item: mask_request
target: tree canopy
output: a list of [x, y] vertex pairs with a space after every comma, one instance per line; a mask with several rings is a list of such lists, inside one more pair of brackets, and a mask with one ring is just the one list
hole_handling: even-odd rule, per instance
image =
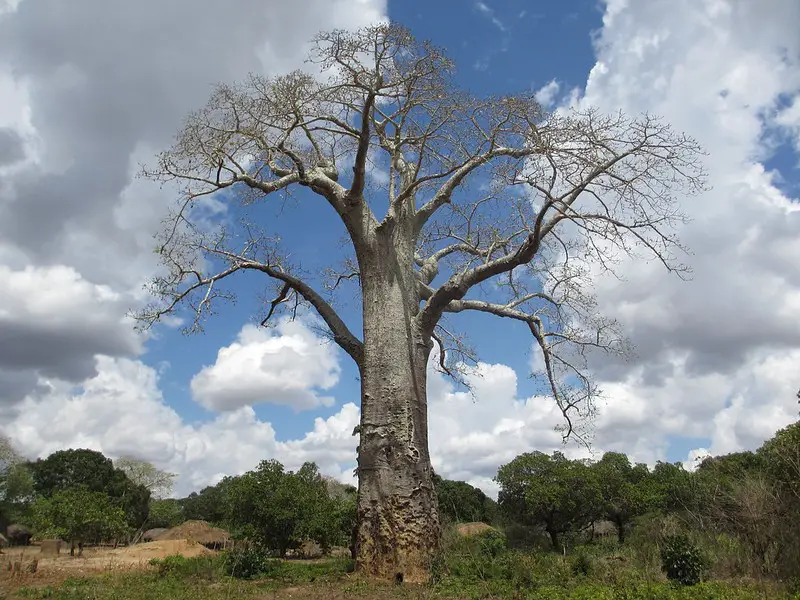
[[598, 482], [588, 464], [582, 461], [569, 460], [561, 452], [554, 452], [552, 456], [537, 451], [521, 455], [499, 469], [496, 478], [501, 487], [498, 499], [501, 508], [521, 523], [542, 526], [549, 536], [554, 549], [559, 547], [559, 537], [566, 532], [580, 530], [588, 526], [597, 518], [602, 496]]
[[478, 522], [493, 523], [497, 517], [497, 504], [482, 491], [465, 482], [443, 479], [437, 476], [435, 480], [439, 508], [441, 515], [453, 522]]
[[87, 449], [69, 449], [54, 452], [46, 458], [30, 463], [35, 492], [41, 497], [50, 498], [61, 492], [78, 488], [83, 488], [89, 491], [106, 494], [115, 504], [123, 509], [128, 526], [135, 531], [146, 523], [148, 514], [150, 494], [148, 489], [131, 481], [123, 471], [114, 468], [112, 460], [106, 457], [100, 452]]
[[63, 539], [71, 543], [71, 554], [77, 544], [82, 553], [83, 542], [92, 541], [96, 542], [115, 539], [123, 535], [127, 526], [124, 509], [112, 501], [106, 493], [91, 490], [84, 486], [75, 486], [56, 491], [52, 496], [38, 498], [31, 508], [31, 521], [40, 537]]
[[336, 541], [341, 517], [337, 511], [337, 504], [329, 495], [327, 483], [319, 473], [315, 464], [306, 462], [297, 472], [286, 471], [281, 463], [270, 460], [261, 462], [257, 469], [231, 479], [227, 487], [227, 510], [226, 520], [236, 533], [281, 556], [285, 555], [287, 550], [296, 547], [304, 540], [314, 540], [327, 549]]
[[653, 508], [655, 499], [652, 493], [652, 488], [648, 484], [650, 473], [645, 464], [631, 465], [627, 455], [616, 452], [608, 452], [592, 467], [599, 489], [602, 506], [601, 514], [616, 525], [620, 544], [624, 542], [626, 530], [633, 519]]
[[34, 491], [33, 481], [26, 461], [15, 449], [8, 438], [0, 435], [0, 533], [10, 524], [17, 522], [24, 518], [27, 504], [31, 501]]

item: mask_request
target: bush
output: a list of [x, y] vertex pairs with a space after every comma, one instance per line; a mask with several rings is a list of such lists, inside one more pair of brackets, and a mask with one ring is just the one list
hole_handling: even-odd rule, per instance
[[685, 535], [673, 535], [665, 537], [661, 551], [662, 569], [670, 580], [685, 586], [695, 585], [701, 581], [708, 566], [706, 558], [700, 549]]
[[192, 576], [198, 577], [213, 578], [219, 573], [219, 559], [215, 556], [200, 556], [189, 558], [179, 555], [171, 555], [162, 559], [154, 558], [150, 560], [149, 564], [156, 567], [159, 575], [164, 576], [170, 575], [187, 577]]
[[588, 576], [592, 570], [592, 561], [588, 554], [584, 550], [580, 550], [571, 558], [571, 567], [573, 575], [578, 576]]
[[501, 532], [494, 530], [487, 530], [487, 531], [474, 537], [478, 544], [479, 552], [483, 555], [494, 558], [499, 556], [508, 550], [508, 545], [505, 537]]
[[247, 547], [226, 551], [223, 555], [223, 569], [226, 574], [230, 576], [242, 579], [249, 579], [265, 573], [269, 568], [273, 562], [264, 550], [254, 547]]

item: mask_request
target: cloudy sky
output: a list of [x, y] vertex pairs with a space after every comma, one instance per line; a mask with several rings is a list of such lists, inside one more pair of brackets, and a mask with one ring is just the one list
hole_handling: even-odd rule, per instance
[[[223, 308], [203, 335], [186, 338], [173, 328], [160, 326], [147, 340], [135, 334], [125, 312], [146, 302], [142, 284], [157, 271], [153, 237], [172, 199], [168, 191], [135, 176], [140, 164], [168, 145], [188, 112], [203, 105], [215, 83], [239, 80], [249, 72], [278, 73], [302, 66], [308, 39], [318, 30], [360, 26], [390, 16], [446, 49], [459, 64], [458, 82], [478, 95], [533, 89], [552, 108], [572, 105], [657, 114], [697, 138], [709, 154], [706, 162], [713, 190], [683, 202], [692, 221], [679, 233], [692, 252], [693, 279], [684, 282], [649, 263], [622, 264], [623, 281], [607, 278], [595, 282], [601, 312], [619, 318], [638, 350], [635, 361], [594, 364], [605, 394], [594, 423], [593, 451], [620, 450], [645, 463], [753, 448], [797, 417], [796, 391], [800, 384], [800, 109], [800, 6], [796, 0], [653, 0], [493, 1], [229, 0], [223, 10], [205, 0], [94, 2], [90, 0], [0, 0], [0, 428], [26, 456], [42, 456], [62, 447], [91, 447], [113, 456], [132, 453], [180, 474], [178, 493], [185, 493], [274, 457], [293, 467], [314, 459], [325, 472], [345, 480], [352, 475], [358, 407], [357, 373], [342, 350], [323, 342], [310, 321], [280, 321], [273, 330], [255, 327], [262, 283], [244, 282], [239, 304]], [[495, 469], [522, 451], [558, 449], [557, 415], [551, 402], [532, 393], [530, 339], [514, 324], [476, 318], [469, 329], [482, 361], [473, 378], [474, 397], [433, 373], [429, 386], [432, 453], [436, 470], [444, 476], [468, 480], [492, 493]], [[339, 247], [339, 235], [320, 217], [286, 206], [274, 217], [305, 267], [316, 266]]]

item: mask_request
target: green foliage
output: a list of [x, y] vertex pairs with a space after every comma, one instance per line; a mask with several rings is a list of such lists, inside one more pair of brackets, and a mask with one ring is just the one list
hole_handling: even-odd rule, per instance
[[297, 546], [304, 540], [314, 540], [324, 549], [328, 548], [339, 538], [342, 515], [338, 514], [338, 504], [329, 496], [326, 483], [313, 463], [306, 463], [296, 472], [287, 472], [278, 461], [261, 461], [258, 468], [228, 482], [226, 520], [236, 535], [280, 556], [284, 556], [287, 550]]
[[49, 498], [62, 491], [77, 488], [83, 488], [92, 492], [105, 493], [115, 504], [123, 509], [128, 527], [134, 530], [144, 525], [148, 517], [150, 493], [146, 488], [131, 481], [123, 471], [114, 468], [112, 461], [99, 452], [87, 449], [70, 449], [55, 452], [44, 459], [40, 459], [30, 464], [35, 491], [40, 497]]
[[785, 491], [794, 496], [796, 500], [800, 500], [800, 421], [778, 431], [770, 440], [764, 443], [757, 453], [762, 460], [764, 469]]
[[508, 549], [504, 536], [494, 531], [488, 531], [477, 535], [465, 537], [449, 530], [444, 540], [444, 549], [433, 567], [433, 576], [435, 580], [455, 579], [466, 581], [498, 581], [507, 578], [513, 565], [513, 554]]
[[179, 501], [182, 507], [185, 520], [203, 520], [213, 524], [219, 524], [223, 523], [226, 513], [226, 507], [227, 487], [229, 483], [234, 478], [225, 478], [221, 482], [214, 486], [208, 486], [202, 489], [199, 493], [194, 492]]
[[146, 524], [149, 514], [150, 491], [142, 485], [138, 485], [128, 479], [122, 471], [115, 470], [106, 488], [106, 492], [115, 503], [123, 509], [128, 527], [133, 530], [139, 529]]
[[44, 458], [31, 463], [31, 467], [36, 493], [44, 497], [50, 497], [59, 491], [79, 486], [83, 486], [90, 491], [99, 492], [106, 492], [115, 472], [112, 461], [99, 452], [87, 449], [69, 449], [55, 452]]
[[155, 499], [150, 501], [147, 523], [147, 528], [171, 528], [179, 525], [185, 521], [183, 513], [183, 508], [179, 500], [175, 499]]
[[685, 586], [695, 585], [701, 581], [708, 567], [707, 559], [699, 548], [686, 535], [673, 535], [665, 538], [661, 550], [662, 568], [668, 579]]
[[436, 475], [434, 481], [436, 488], [440, 516], [454, 523], [465, 522], [475, 522], [494, 523], [497, 519], [497, 503], [486, 495], [483, 491], [462, 481], [445, 480]]
[[502, 528], [506, 537], [508, 547], [515, 549], [531, 549], [542, 548], [550, 545], [550, 541], [538, 528], [517, 523], [511, 523]]
[[30, 471], [25, 460], [14, 448], [9, 440], [5, 436], [0, 436], [0, 533], [4, 532], [8, 525], [26, 520], [28, 508], [33, 496], [33, 484]]
[[304, 583], [327, 577], [336, 577], [353, 571], [354, 566], [352, 561], [348, 559], [330, 559], [322, 563], [311, 563], [303, 561], [286, 561], [270, 557], [268, 553], [258, 547], [240, 547], [223, 553], [222, 563], [224, 572], [229, 576], [239, 579], [270, 579], [288, 583]]
[[28, 520], [29, 507], [34, 496], [33, 487], [33, 480], [25, 462], [8, 462], [0, 465], [0, 533], [4, 530], [7, 525]]
[[223, 555], [223, 568], [226, 574], [230, 576], [242, 579], [250, 579], [260, 575], [269, 570], [270, 555], [261, 548], [249, 546], [251, 547], [242, 547], [227, 551]]
[[627, 456], [621, 453], [607, 452], [599, 461], [590, 467], [594, 472], [600, 494], [600, 514], [617, 526], [619, 543], [624, 542], [626, 531], [632, 520], [654, 507], [657, 501], [649, 484], [650, 473], [645, 465], [631, 465]]
[[84, 487], [76, 487], [56, 492], [49, 498], [41, 497], [31, 507], [31, 522], [40, 537], [52, 537], [61, 538], [72, 543], [80, 543], [113, 539], [121, 535], [126, 530], [125, 514], [121, 507], [117, 506], [105, 493], [92, 491]]
[[332, 545], [345, 547], [349, 547], [355, 536], [357, 524], [357, 497], [355, 492], [349, 495], [333, 498], [333, 516], [334, 530], [331, 539]]
[[521, 455], [499, 469], [496, 480], [500, 484], [499, 505], [507, 517], [522, 524], [543, 527], [549, 535], [554, 549], [559, 547], [559, 536], [565, 533], [578, 530], [586, 526], [598, 516], [602, 501], [601, 490], [594, 472], [586, 462], [569, 460], [561, 452], [554, 452], [552, 457], [538, 451]]
[[[598, 570], [587, 576], [572, 576], [568, 559], [551, 553], [532, 554], [509, 552], [504, 556], [504, 565], [493, 578], [459, 577], [448, 574], [430, 586], [385, 586], [372, 581], [342, 577], [352, 570], [352, 561], [334, 560], [319, 562], [270, 560], [266, 570], [254, 581], [227, 577], [221, 569], [204, 569], [204, 564], [215, 564], [191, 559], [154, 561], [159, 568], [149, 572], [107, 574], [99, 577], [70, 579], [57, 586], [39, 586], [20, 589], [8, 598], [57, 598], [61, 600], [149, 600], [155, 598], [174, 600], [225, 600], [232, 598], [247, 600], [289, 596], [317, 600], [350, 597], [415, 600], [458, 598], [462, 599], [515, 598], [530, 600], [775, 600], [787, 598], [787, 594], [774, 585], [742, 585], [730, 582], [703, 582], [691, 587], [676, 586], [665, 582], [648, 580], [634, 571], [625, 571], [623, 576], [614, 580], [601, 578]], [[280, 594], [279, 587], [293, 587]], [[170, 565], [161, 568], [162, 561]]]
[[592, 569], [592, 562], [588, 553], [582, 550], [581, 550], [574, 554], [571, 560], [571, 569], [574, 576], [589, 576]]
[[508, 549], [508, 545], [505, 537], [501, 532], [493, 530], [489, 530], [474, 537], [478, 544], [478, 549], [480, 554], [493, 558], [495, 558], [505, 553]]
[[655, 508], [668, 513], [677, 512], [694, 505], [694, 495], [692, 485], [692, 473], [684, 469], [681, 463], [669, 463], [658, 461], [655, 466], [648, 483], [651, 505]]
[[213, 579], [219, 575], [222, 571], [221, 566], [222, 562], [219, 557], [206, 555], [194, 557], [186, 557], [179, 555], [171, 555], [162, 559], [154, 558], [150, 560], [149, 565], [156, 567], [157, 573], [161, 576], [184, 577], [201, 577], [207, 579]]

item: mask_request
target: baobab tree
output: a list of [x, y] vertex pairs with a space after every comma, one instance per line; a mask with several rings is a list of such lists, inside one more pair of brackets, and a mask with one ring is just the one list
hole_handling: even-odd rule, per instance
[[[439, 350], [435, 366], [455, 376], [462, 361], [451, 355], [465, 349], [442, 318], [451, 313], [479, 312], [517, 321], [528, 330], [541, 356], [542, 379], [564, 416], [564, 436], [590, 408], [596, 391], [585, 358], [595, 350], [622, 352], [626, 346], [614, 320], [599, 315], [586, 284], [597, 270], [611, 269], [621, 255], [650, 255], [678, 274], [683, 270], [674, 225], [682, 220], [674, 195], [702, 190], [703, 176], [697, 143], [653, 117], [604, 116], [593, 109], [546, 114], [531, 93], [478, 98], [455, 86], [452, 63], [437, 47], [416, 41], [407, 30], [395, 24], [319, 34], [312, 43], [306, 70], [274, 77], [255, 75], [236, 85], [218, 85], [205, 108], [190, 115], [172, 147], [144, 172], [147, 177], [180, 185], [180, 199], [158, 240], [166, 272], [151, 283], [156, 302], [137, 315], [145, 327], [185, 305], [193, 311], [191, 330], [196, 330], [219, 301], [232, 298], [228, 280], [246, 274], [275, 281], [275, 297], [264, 302], [266, 320], [301, 303], [314, 308], [336, 342], [358, 366], [362, 390], [357, 461], [358, 493], [357, 569], [375, 576], [412, 580], [424, 578], [441, 534], [428, 443], [426, 368], [435, 345]], [[282, 245], [248, 212], [265, 201], [305, 187], [306, 210], [329, 213], [347, 232], [349, 254], [332, 285], [351, 280], [360, 289], [361, 331], [350, 329], [323, 287], [290, 265]], [[217, 226], [200, 208], [206, 195], [235, 206], [242, 224]]]

